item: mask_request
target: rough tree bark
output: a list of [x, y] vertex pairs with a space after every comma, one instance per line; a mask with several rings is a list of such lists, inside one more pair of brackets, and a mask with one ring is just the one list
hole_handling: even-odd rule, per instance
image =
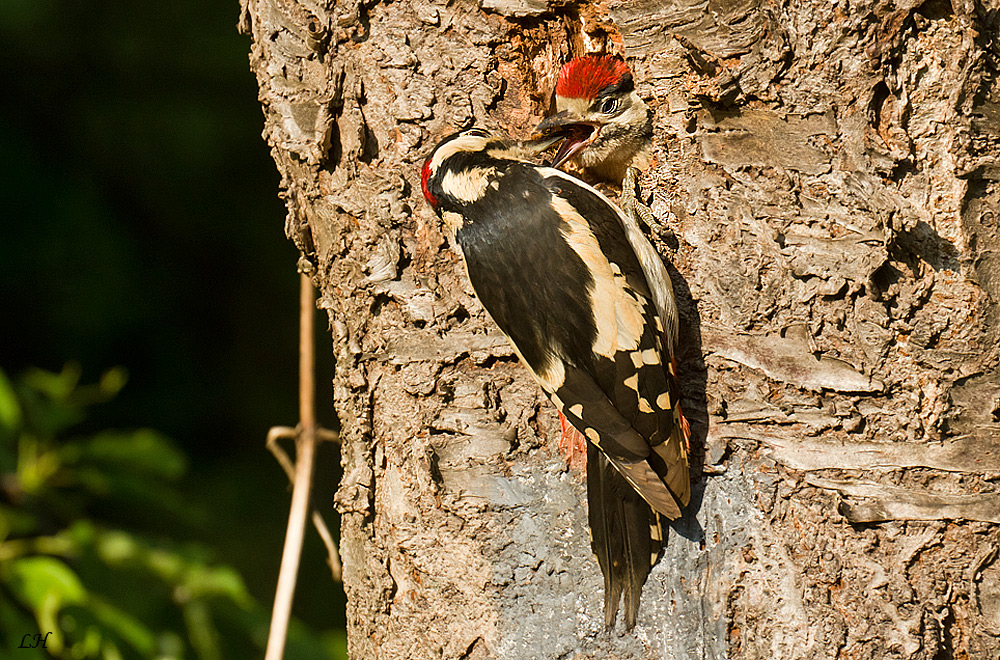
[[[598, 4], [537, 0], [243, 0], [241, 28], [252, 35], [251, 65], [258, 78], [266, 129], [289, 209], [286, 233], [312, 262], [336, 343], [335, 406], [342, 422], [344, 480], [339, 492], [351, 656], [356, 659], [491, 658], [811, 658], [1000, 658], [1000, 183], [1000, 98], [997, 0], [612, 0]], [[589, 549], [583, 481], [556, 456], [556, 416], [475, 300], [443, 228], [420, 198], [419, 165], [438, 138], [475, 122], [523, 137], [549, 110], [557, 70], [570, 56], [605, 48], [629, 56], [641, 94], [656, 111], [656, 163], [643, 180], [658, 227], [651, 237], [668, 259], [682, 308], [684, 402], [696, 429], [695, 499], [646, 585], [637, 629], [628, 635], [602, 630], [602, 578]]]

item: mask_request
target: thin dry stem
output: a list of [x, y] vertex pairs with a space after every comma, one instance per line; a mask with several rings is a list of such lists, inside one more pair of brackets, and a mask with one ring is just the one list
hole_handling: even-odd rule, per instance
[[[310, 277], [303, 273], [300, 277], [300, 318], [299, 425], [295, 431], [296, 449], [292, 499], [266, 652], [264, 660], [281, 660], [284, 650], [303, 542], [314, 468], [316, 443], [315, 394], [315, 354], [313, 330], [314, 294]], [[273, 429], [268, 435], [268, 445], [278, 458], [276, 440], [285, 433]], [[286, 455], [284, 460], [277, 458], [287, 472], [290, 462]]]
[[[293, 487], [295, 482], [294, 465], [288, 455], [278, 442], [279, 439], [296, 438], [298, 431], [290, 427], [275, 426], [270, 429], [267, 436], [266, 446], [281, 466]], [[333, 579], [338, 582], [342, 581], [342, 566], [338, 548], [326, 522], [322, 515], [313, 507], [311, 511], [311, 517], [314, 527], [326, 547], [328, 564], [331, 569]], [[316, 434], [317, 440], [322, 441], [339, 442], [339, 434], [335, 431], [319, 427]]]

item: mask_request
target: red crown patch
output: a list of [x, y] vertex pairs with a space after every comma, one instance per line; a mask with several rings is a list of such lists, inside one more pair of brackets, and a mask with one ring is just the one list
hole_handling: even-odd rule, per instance
[[556, 95], [566, 98], [579, 98], [592, 99], [596, 97], [600, 90], [609, 85], [618, 82], [629, 70], [628, 66], [620, 56], [614, 55], [587, 55], [572, 60], [563, 66], [559, 74], [556, 90]]
[[423, 195], [432, 207], [437, 207], [437, 199], [430, 191], [428, 185], [431, 174], [431, 156], [428, 156], [422, 168], [421, 177], [421, 184]]

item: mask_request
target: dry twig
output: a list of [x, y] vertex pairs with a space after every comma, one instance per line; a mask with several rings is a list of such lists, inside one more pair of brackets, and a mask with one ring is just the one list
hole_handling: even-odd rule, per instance
[[[315, 300], [311, 278], [305, 271], [300, 276], [300, 324], [299, 425], [293, 429], [289, 427], [273, 427], [267, 435], [267, 446], [286, 472], [293, 486], [292, 499], [266, 652], [265, 660], [282, 660], [304, 537], [306, 516], [310, 509], [309, 500], [311, 492], [317, 442], [323, 440], [338, 440], [336, 432], [317, 427], [315, 413], [315, 353], [313, 323]], [[335, 580], [340, 580], [341, 568], [339, 553], [325, 522], [318, 512], [312, 510], [312, 521], [327, 548], [330, 566]], [[277, 442], [283, 438], [294, 438], [296, 445], [296, 461], [295, 465]]]

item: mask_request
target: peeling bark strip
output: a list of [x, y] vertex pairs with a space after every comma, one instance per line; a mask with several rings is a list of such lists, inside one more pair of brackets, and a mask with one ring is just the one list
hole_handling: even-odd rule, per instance
[[[259, 82], [266, 129], [289, 210], [285, 232], [312, 262], [336, 344], [335, 406], [342, 422], [344, 480], [338, 493], [351, 654], [358, 659], [488, 658], [993, 659], [1000, 657], [999, 479], [996, 435], [1000, 417], [1000, 100], [998, 0], [736, 1], [622, 0], [596, 5], [526, 0], [360, 2], [355, 0], [243, 0], [240, 27], [253, 38], [250, 62]], [[605, 48], [630, 56], [639, 93], [656, 111], [656, 165], [644, 176], [663, 251], [673, 243], [674, 283], [682, 308], [681, 374], [711, 477], [695, 474], [695, 500], [647, 582], [637, 629], [623, 637], [602, 630], [601, 575], [589, 551], [582, 482], [555, 457], [556, 417], [476, 302], [443, 229], [419, 197], [418, 164], [440, 136], [475, 122], [522, 136], [549, 111], [557, 69], [572, 55]]]

